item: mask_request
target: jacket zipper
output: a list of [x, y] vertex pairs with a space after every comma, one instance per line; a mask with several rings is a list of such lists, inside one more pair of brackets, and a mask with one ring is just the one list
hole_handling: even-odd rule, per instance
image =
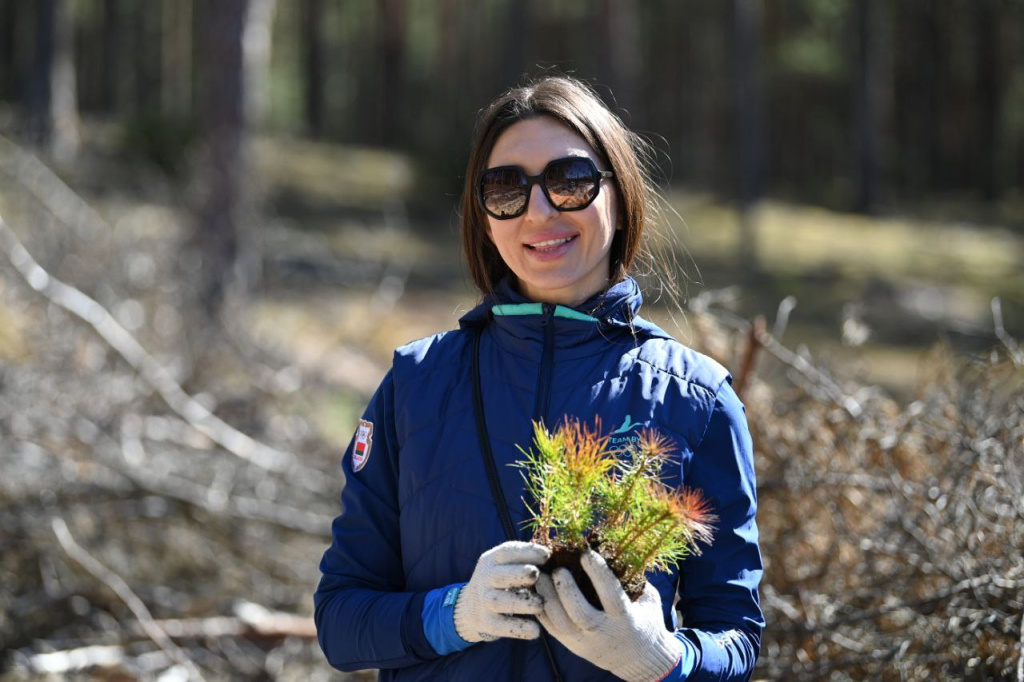
[[547, 415], [550, 405], [550, 395], [553, 372], [555, 339], [554, 320], [555, 304], [544, 303], [541, 324], [544, 331], [542, 359], [540, 364], [533, 417], [535, 421], [544, 421], [547, 428], [552, 427], [547, 422]]
[[[542, 308], [541, 324], [543, 329], [543, 349], [539, 371], [533, 415], [534, 421], [544, 421], [547, 427], [547, 414], [550, 404], [550, 394], [553, 371], [554, 347], [555, 343], [554, 328], [554, 320], [555, 304], [543, 303]], [[510, 679], [524, 679], [524, 667], [525, 643], [517, 641], [513, 643], [513, 664]]]

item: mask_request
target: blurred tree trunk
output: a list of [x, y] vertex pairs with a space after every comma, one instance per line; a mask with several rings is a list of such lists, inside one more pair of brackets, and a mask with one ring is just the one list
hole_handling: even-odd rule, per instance
[[[458, 0], [442, 0], [438, 18], [441, 39], [439, 49], [438, 71], [433, 78], [439, 83], [445, 94], [443, 99], [445, 104], [441, 122], [445, 140], [458, 140], [460, 134], [464, 136], [463, 123], [458, 114], [465, 109], [468, 96], [458, 79], [449, 76], [458, 72], [459, 63], [465, 52], [462, 48], [463, 42]], [[530, 0], [523, 0], [519, 7], [522, 12], [529, 12]], [[506, 47], [507, 52], [512, 48]]]
[[734, 79], [734, 117], [736, 128], [735, 142], [738, 166], [737, 172], [740, 219], [740, 237], [738, 247], [738, 262], [742, 268], [756, 269], [757, 240], [754, 209], [762, 190], [762, 99], [759, 64], [760, 59], [761, 11], [759, 0], [733, 0]]
[[976, 73], [975, 84], [977, 93], [975, 99], [976, 122], [974, 127], [978, 136], [975, 150], [977, 187], [983, 199], [990, 202], [995, 201], [1000, 193], [999, 162], [1002, 156], [1001, 125], [1002, 94], [1004, 89], [1001, 85], [1000, 39], [995, 0], [975, 0], [975, 43], [977, 47]]
[[495, 85], [502, 89], [513, 87], [520, 81], [526, 70], [527, 49], [530, 33], [530, 25], [532, 17], [532, 3], [528, 0], [522, 0], [515, 2], [509, 2], [506, 6], [506, 19], [502, 27], [506, 31], [504, 43], [504, 62], [502, 72], [502, 81]]
[[380, 141], [384, 146], [394, 147], [403, 144], [407, 139], [405, 127], [407, 123], [404, 98], [405, 84], [405, 71], [404, 67], [405, 47], [404, 43], [407, 17], [407, 9], [405, 0], [380, 0], [378, 20], [379, 52], [381, 56], [381, 78], [378, 92], [381, 109], [380, 124], [381, 128]]
[[151, 0], [145, 3], [127, 3], [129, 24], [126, 28], [122, 23], [122, 34], [117, 37], [117, 43], [124, 45], [124, 32], [131, 32], [128, 44], [132, 46], [130, 54], [118, 53], [116, 59], [128, 60], [133, 91], [132, 103], [135, 114], [150, 115], [161, 112], [161, 94], [163, 90], [161, 56], [163, 27], [163, 16], [160, 10], [160, 0]]
[[16, 49], [17, 11], [18, 3], [14, 0], [0, 0], [0, 99], [14, 100], [17, 96], [16, 78]]
[[885, 76], [882, 49], [884, 31], [880, 14], [882, 8], [878, 0], [860, 0], [855, 3], [856, 63], [855, 107], [857, 138], [857, 182], [855, 210], [865, 213], [875, 212], [879, 198], [882, 114], [882, 102]]
[[[602, 0], [594, 11], [599, 18], [601, 40], [596, 41], [601, 69], [605, 75], [617, 101], [609, 104], [632, 111], [638, 104], [638, 87], [642, 81], [643, 60], [639, 45], [640, 33], [639, 8], [634, 0]], [[659, 80], [657, 70], [662, 64], [656, 62], [648, 73], [651, 80]], [[648, 111], [648, 116], [656, 113]]]
[[102, 6], [103, 10], [101, 66], [101, 90], [99, 95], [100, 107], [105, 113], [112, 113], [116, 111], [119, 105], [120, 97], [120, 59], [118, 48], [122, 41], [119, 11], [117, 0], [103, 0]]
[[76, 85], [73, 58], [74, 22], [71, 0], [39, 0], [35, 3], [36, 21], [35, 61], [29, 91], [29, 136], [53, 157], [55, 161], [62, 164], [70, 162], [77, 152], [79, 140]]
[[256, 126], [262, 124], [269, 105], [270, 66], [272, 42], [272, 29], [277, 6], [277, 0], [250, 0], [243, 37], [244, 55], [244, 68], [247, 123]]
[[924, 32], [922, 38], [923, 50], [921, 54], [922, 61], [920, 65], [927, 84], [925, 88], [927, 107], [920, 122], [924, 122], [927, 133], [928, 152], [925, 161], [927, 165], [926, 172], [928, 180], [927, 191], [932, 192], [945, 188], [946, 173], [944, 169], [945, 161], [943, 138], [943, 130], [946, 113], [944, 109], [946, 72], [948, 65], [947, 52], [943, 44], [942, 19], [943, 8], [931, 2], [925, 2], [918, 8], [923, 14]]
[[193, 4], [192, 0], [162, 0], [163, 18], [161, 57], [161, 111], [177, 120], [188, 119], [192, 110], [192, 46]]
[[304, 0], [302, 5], [301, 30], [301, 44], [303, 48], [305, 99], [305, 124], [307, 133], [313, 137], [322, 137], [324, 130], [324, 81], [325, 77], [323, 28], [324, 20], [324, 0]]
[[249, 188], [250, 178], [249, 128], [261, 115], [266, 76], [264, 72], [269, 62], [269, 35], [274, 7], [274, 0], [219, 0], [204, 6], [202, 48], [206, 67], [202, 93], [200, 128], [203, 147], [202, 164], [197, 170], [201, 198], [197, 211], [197, 243], [202, 261], [200, 297], [205, 311], [212, 316], [221, 310], [228, 289], [244, 292], [254, 287], [258, 272], [250, 245], [242, 242], [241, 225], [252, 223], [254, 198]]

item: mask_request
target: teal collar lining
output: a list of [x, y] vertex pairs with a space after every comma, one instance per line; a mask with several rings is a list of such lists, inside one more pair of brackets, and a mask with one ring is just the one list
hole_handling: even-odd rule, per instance
[[[522, 303], [520, 304], [500, 304], [492, 306], [491, 311], [496, 316], [535, 315], [543, 314], [543, 305], [540, 303]], [[563, 318], [596, 323], [600, 321], [598, 319], [567, 307], [556, 305], [555, 309], [554, 316]]]

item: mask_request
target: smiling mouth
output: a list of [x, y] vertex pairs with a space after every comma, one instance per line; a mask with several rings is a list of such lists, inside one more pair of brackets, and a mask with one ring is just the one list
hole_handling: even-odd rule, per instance
[[576, 239], [579, 235], [571, 235], [573, 236], [556, 239], [547, 240], [531, 244], [525, 244], [526, 247], [532, 250], [544, 252], [553, 250], [563, 245]]

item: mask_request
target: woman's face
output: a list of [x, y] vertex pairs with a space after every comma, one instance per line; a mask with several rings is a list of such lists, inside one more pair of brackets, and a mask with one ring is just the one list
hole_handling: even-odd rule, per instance
[[[487, 231], [505, 263], [517, 277], [520, 293], [535, 301], [573, 305], [581, 303], [607, 285], [609, 277], [610, 250], [617, 225], [616, 193], [614, 183], [603, 179], [598, 196], [588, 207], [578, 211], [559, 212], [550, 204], [540, 186], [531, 187], [526, 211], [517, 218], [499, 220], [487, 215]], [[506, 129], [498, 138], [487, 161], [487, 168], [511, 165], [520, 166], [527, 175], [539, 175], [550, 161], [566, 157], [588, 157], [601, 170], [611, 170], [581, 136], [552, 117], [544, 116], [517, 122]]]

